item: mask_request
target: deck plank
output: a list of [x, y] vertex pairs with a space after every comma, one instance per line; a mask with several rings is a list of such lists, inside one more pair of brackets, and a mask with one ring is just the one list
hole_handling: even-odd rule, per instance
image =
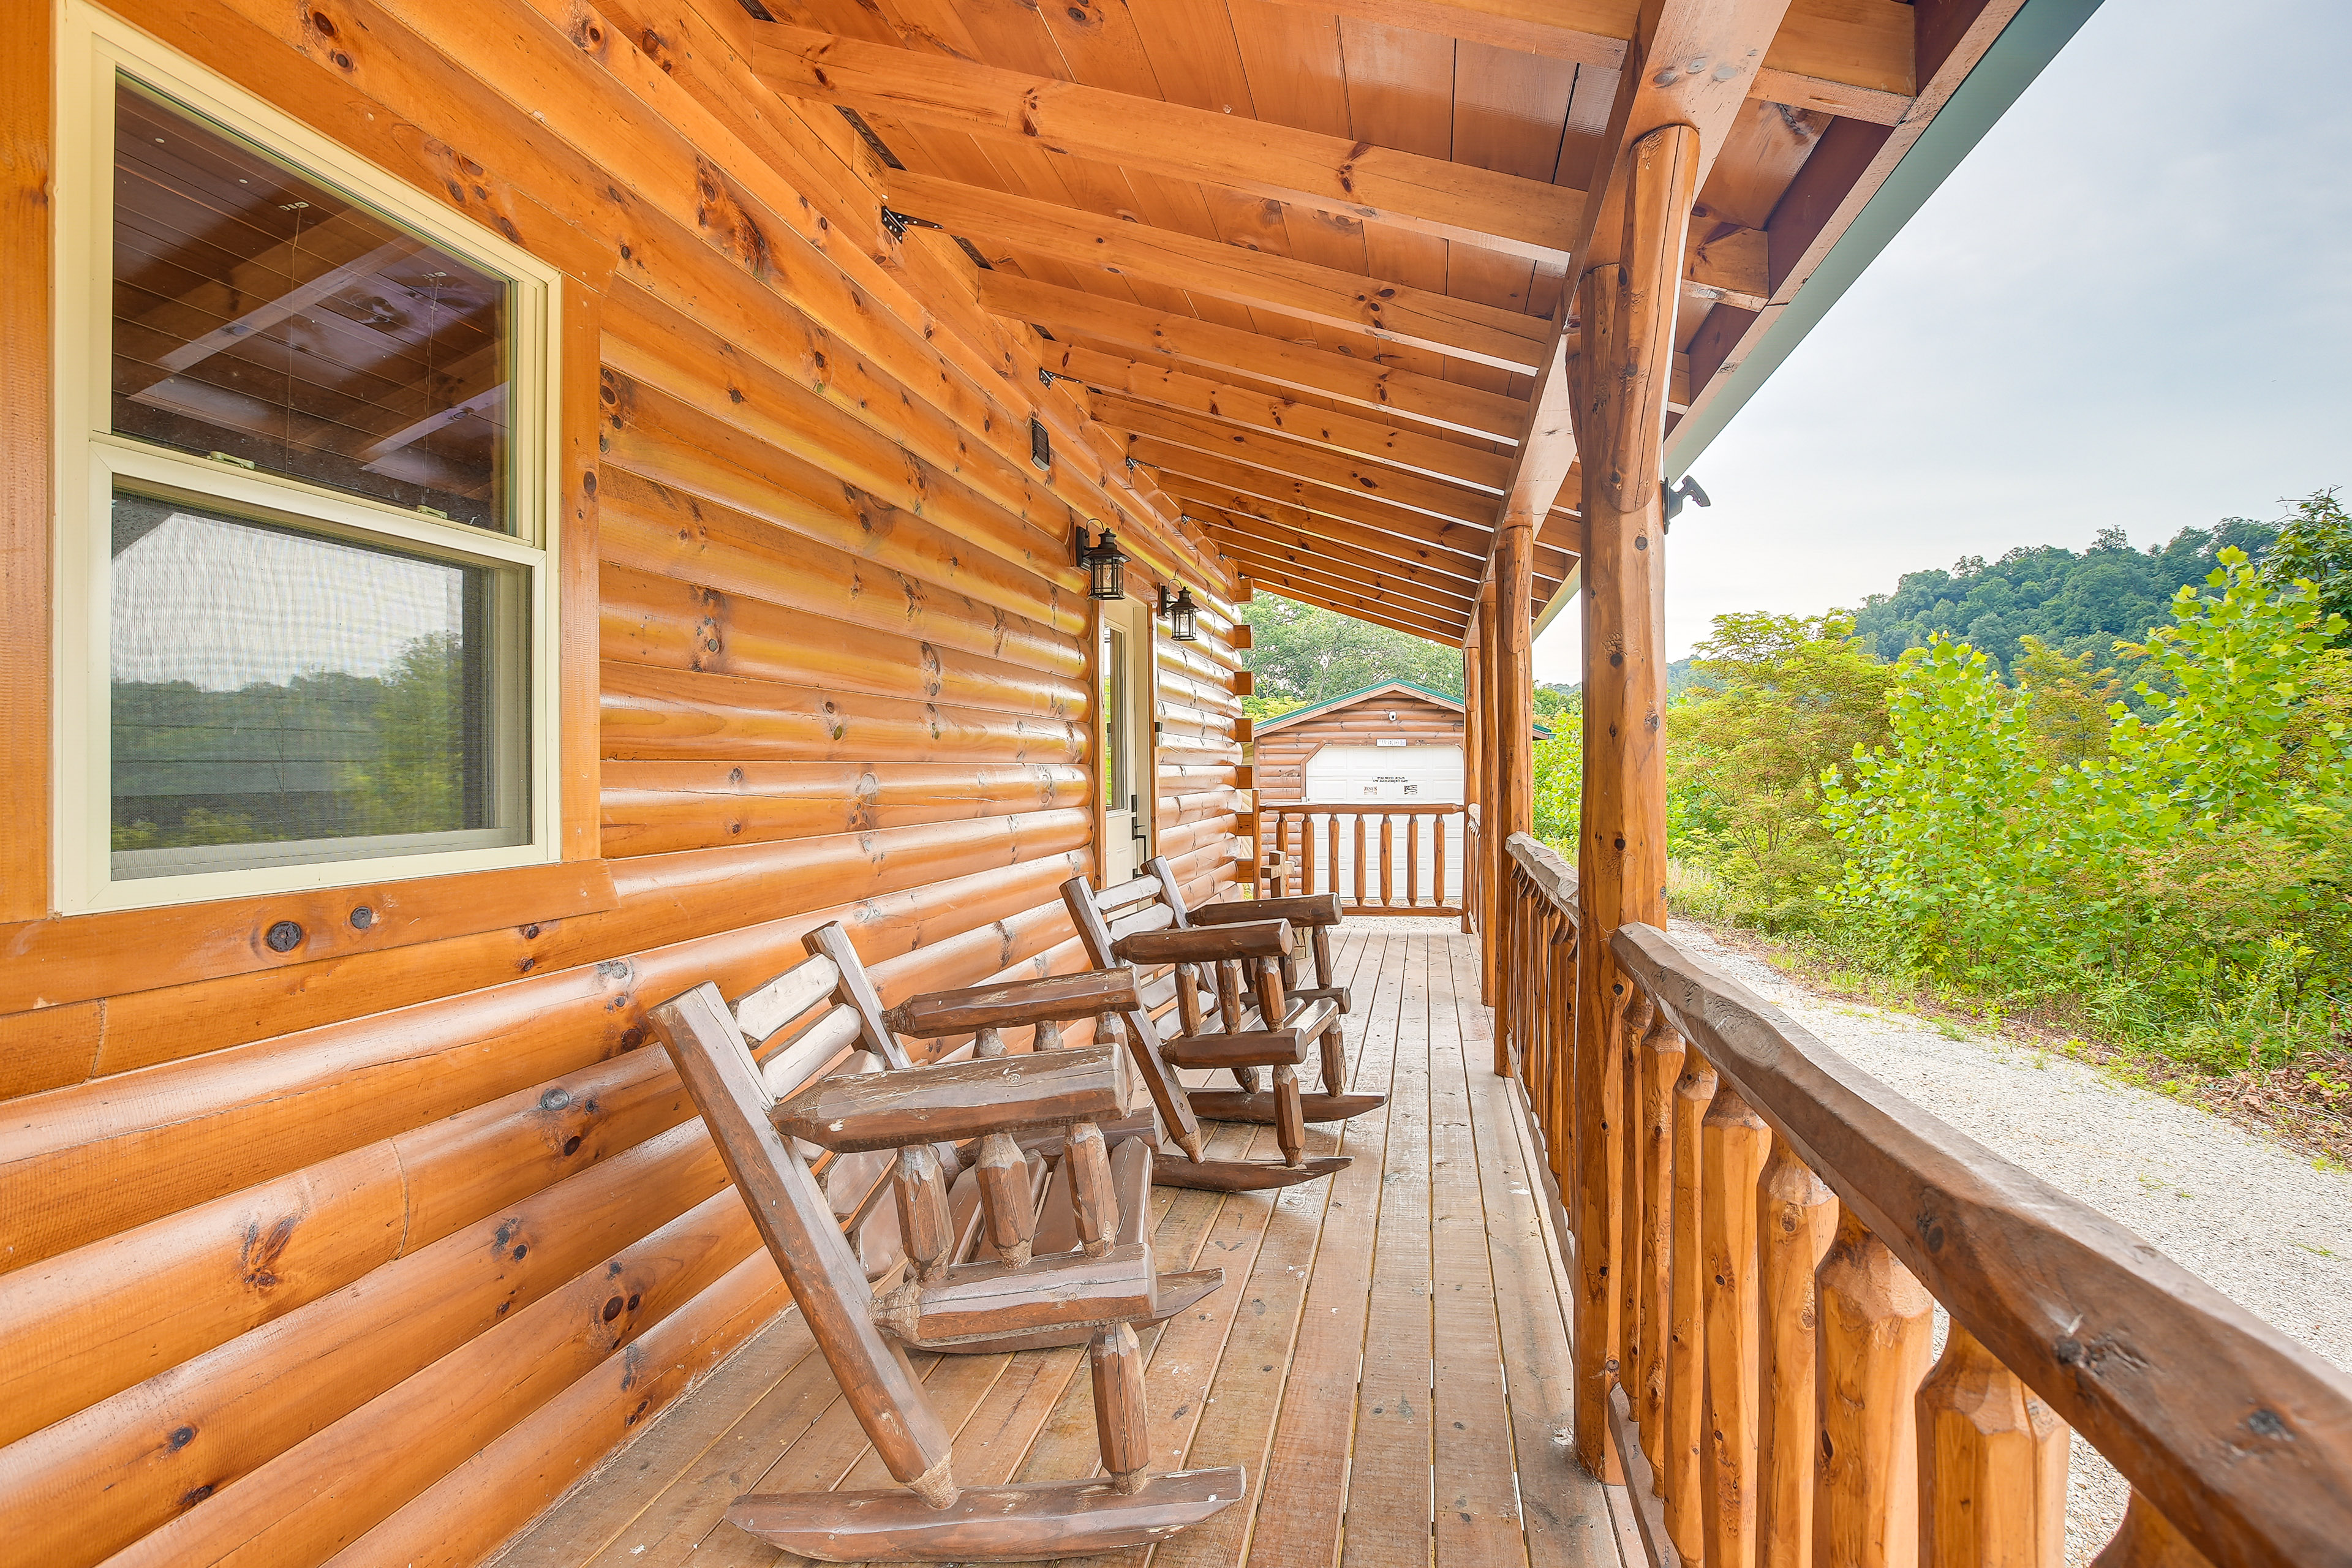
[[1515, 1088], [1492, 1073], [1491, 1028], [1486, 1010], [1475, 1002], [1476, 952], [1464, 946], [1454, 952], [1454, 969], [1464, 1026], [1463, 1055], [1485, 1194], [1486, 1237], [1492, 1263], [1529, 1568], [1615, 1568], [1618, 1549], [1602, 1486], [1576, 1464], [1571, 1445], [1573, 1382], [1565, 1306], [1566, 1268], [1543, 1206], [1547, 1201]]
[[[1381, 1202], [1390, 1108], [1350, 1124], [1347, 1147], [1356, 1163], [1336, 1177], [1266, 1468], [1261, 1499], [1255, 1510], [1247, 1562], [1264, 1568], [1328, 1568], [1337, 1557], [1349, 1489], [1332, 1479], [1347, 1474], [1369, 1307], [1367, 1282]], [[1407, 937], [1401, 933], [1381, 938], [1349, 983], [1364, 1013], [1350, 1055], [1350, 1089], [1391, 1094]]]
[[[1355, 1170], [1353, 1164], [1330, 1182], [1315, 1182], [1271, 1194], [1273, 1211], [1213, 1382], [1213, 1413], [1206, 1410], [1186, 1462], [1193, 1468], [1239, 1464], [1248, 1470], [1250, 1491], [1244, 1507], [1233, 1509], [1151, 1550], [1152, 1568], [1233, 1568], [1247, 1558], [1253, 1521], [1268, 1494], [1267, 1456], [1283, 1406], [1310, 1281], [1314, 1276], [1335, 1186]], [[1307, 1153], [1311, 1157], [1344, 1152], [1360, 1159], [1361, 1134], [1350, 1125], [1308, 1128]], [[1335, 967], [1343, 976], [1366, 948], [1382, 944], [1379, 938], [1335, 955]]]
[[[1516, 1092], [1492, 1073], [1489, 1016], [1477, 1000], [1476, 940], [1412, 925], [1358, 920], [1339, 931], [1337, 978], [1358, 1000], [1349, 1026], [1351, 1089], [1391, 1096], [1382, 1110], [1341, 1127], [1309, 1127], [1308, 1153], [1345, 1152], [1355, 1162], [1332, 1180], [1262, 1194], [1154, 1189], [1152, 1233], [1161, 1269], [1224, 1266], [1229, 1286], [1144, 1337], [1158, 1466], [1243, 1464], [1251, 1473], [1247, 1502], [1149, 1552], [1150, 1568], [1619, 1568], [1603, 1489], [1576, 1468], [1565, 1445], [1572, 1385], [1562, 1264]], [[796, 1315], [787, 1314], [750, 1343], [502, 1553], [499, 1568], [762, 1568], [802, 1563], [725, 1524], [724, 1509], [743, 1491], [888, 1484]], [[1084, 1352], [1062, 1349], [1012, 1356], [911, 1358], [955, 1440], [957, 1472], [967, 1483], [1092, 1475], [1099, 1468]], [[1216, 1157], [1278, 1160], [1271, 1127], [1207, 1124]], [[1085, 1560], [1088, 1568], [1146, 1568], [1140, 1551]]]
[[1380, 1215], [1377, 1226], [1341, 1557], [1342, 1568], [1392, 1568], [1431, 1560], [1431, 1369], [1433, 1363], [1430, 1292], [1428, 1071], [1430, 1017], [1428, 974], [1433, 942], [1407, 939]]
[[1497, 1289], [1487, 1243], [1479, 1155], [1472, 1132], [1462, 1013], [1449, 951], [1433, 952], [1429, 973], [1431, 1030], [1429, 1101], [1433, 1297], [1433, 1451], [1435, 1560], [1444, 1568], [1525, 1568], [1527, 1558], [1515, 1474], [1513, 1433], [1497, 1317]]

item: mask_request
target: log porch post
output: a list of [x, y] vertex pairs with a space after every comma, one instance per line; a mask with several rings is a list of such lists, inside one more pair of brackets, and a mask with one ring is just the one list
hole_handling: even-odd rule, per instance
[[[1481, 684], [1483, 667], [1480, 656], [1478, 621], [1475, 620], [1463, 649], [1464, 671], [1464, 800], [1465, 813], [1482, 801], [1483, 775], [1484, 720]], [[1463, 850], [1460, 863], [1464, 887], [1460, 921], [1462, 932], [1468, 935], [1478, 930], [1473, 900], [1480, 879], [1470, 861], [1471, 838], [1465, 815]], [[1436, 889], [1442, 904], [1444, 889]]]
[[[1486, 870], [1494, 893], [1488, 908], [1498, 914], [1511, 886], [1510, 836], [1532, 830], [1532, 711], [1531, 625], [1528, 608], [1532, 591], [1534, 519], [1515, 510], [1507, 517], [1496, 539], [1492, 585], [1492, 688], [1494, 807]], [[1494, 1068], [1498, 1077], [1510, 1074], [1507, 1031], [1494, 1030]], [[1486, 945], [1499, 963], [1496, 942], [1490, 937]]]
[[1500, 788], [1504, 771], [1499, 754], [1504, 726], [1498, 694], [1499, 654], [1497, 633], [1500, 618], [1496, 584], [1491, 574], [1481, 589], [1477, 608], [1482, 722], [1481, 820], [1479, 921], [1481, 963], [1481, 1001], [1491, 1007], [1498, 1002], [1500, 963], [1498, 915], [1504, 885], [1496, 877], [1496, 847], [1502, 816]]
[[1613, 1480], [1604, 1426], [1618, 1335], [1612, 1269], [1620, 1222], [1623, 1089], [1606, 1032], [1623, 988], [1610, 955], [1610, 938], [1625, 922], [1664, 926], [1665, 815], [1664, 731], [1662, 439], [1678, 277], [1700, 154], [1700, 132], [1686, 124], [1668, 124], [1641, 138], [1629, 151], [1622, 259], [1587, 270], [1577, 287], [1581, 345], [1569, 366], [1572, 415], [1582, 472], [1588, 552], [1583, 559], [1583, 759], [1578, 864], [1581, 927], [1578, 953], [1575, 1060], [1575, 1444], [1586, 1469]]

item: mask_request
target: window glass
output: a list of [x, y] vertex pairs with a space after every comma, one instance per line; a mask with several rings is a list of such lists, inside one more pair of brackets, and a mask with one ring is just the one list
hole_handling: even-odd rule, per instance
[[113, 500], [110, 580], [111, 851], [117, 879], [527, 843], [524, 594], [521, 569], [452, 561], [168, 497], [119, 489]]
[[115, 432], [485, 528], [509, 531], [509, 282], [439, 248], [353, 199], [307, 177], [126, 77], [116, 87], [111, 422]]

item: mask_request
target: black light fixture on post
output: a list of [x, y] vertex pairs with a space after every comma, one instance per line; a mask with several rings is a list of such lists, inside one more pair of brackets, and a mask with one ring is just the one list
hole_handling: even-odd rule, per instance
[[1162, 584], [1158, 589], [1156, 615], [1170, 621], [1171, 640], [1189, 643], [1197, 640], [1197, 605], [1190, 594], [1189, 587], [1181, 587], [1174, 600], [1170, 599]]
[[1096, 600], [1113, 601], [1125, 599], [1124, 568], [1129, 559], [1119, 550], [1114, 533], [1108, 528], [1104, 529], [1097, 542], [1088, 545], [1085, 525], [1077, 526], [1076, 563], [1086, 568], [1089, 574], [1089, 596]]

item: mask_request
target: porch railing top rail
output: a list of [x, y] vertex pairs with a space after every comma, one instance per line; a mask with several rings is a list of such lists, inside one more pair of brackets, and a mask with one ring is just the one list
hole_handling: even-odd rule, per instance
[[[1608, 951], [1635, 987], [1972, 1336], [2099, 1451], [2210, 1563], [2227, 1567], [2345, 1561], [2352, 1547], [2352, 1380], [2115, 1222], [1951, 1128], [1843, 1058], [1769, 1003], [1681, 949], [1662, 931], [1635, 923], [1615, 932]], [[1512, 861], [1559, 912], [1576, 915], [1576, 873], [1559, 854], [1524, 834], [1508, 842]]]
[[1265, 815], [1462, 815], [1465, 808], [1461, 802], [1324, 802], [1303, 800], [1299, 801], [1262, 802], [1259, 810]]

